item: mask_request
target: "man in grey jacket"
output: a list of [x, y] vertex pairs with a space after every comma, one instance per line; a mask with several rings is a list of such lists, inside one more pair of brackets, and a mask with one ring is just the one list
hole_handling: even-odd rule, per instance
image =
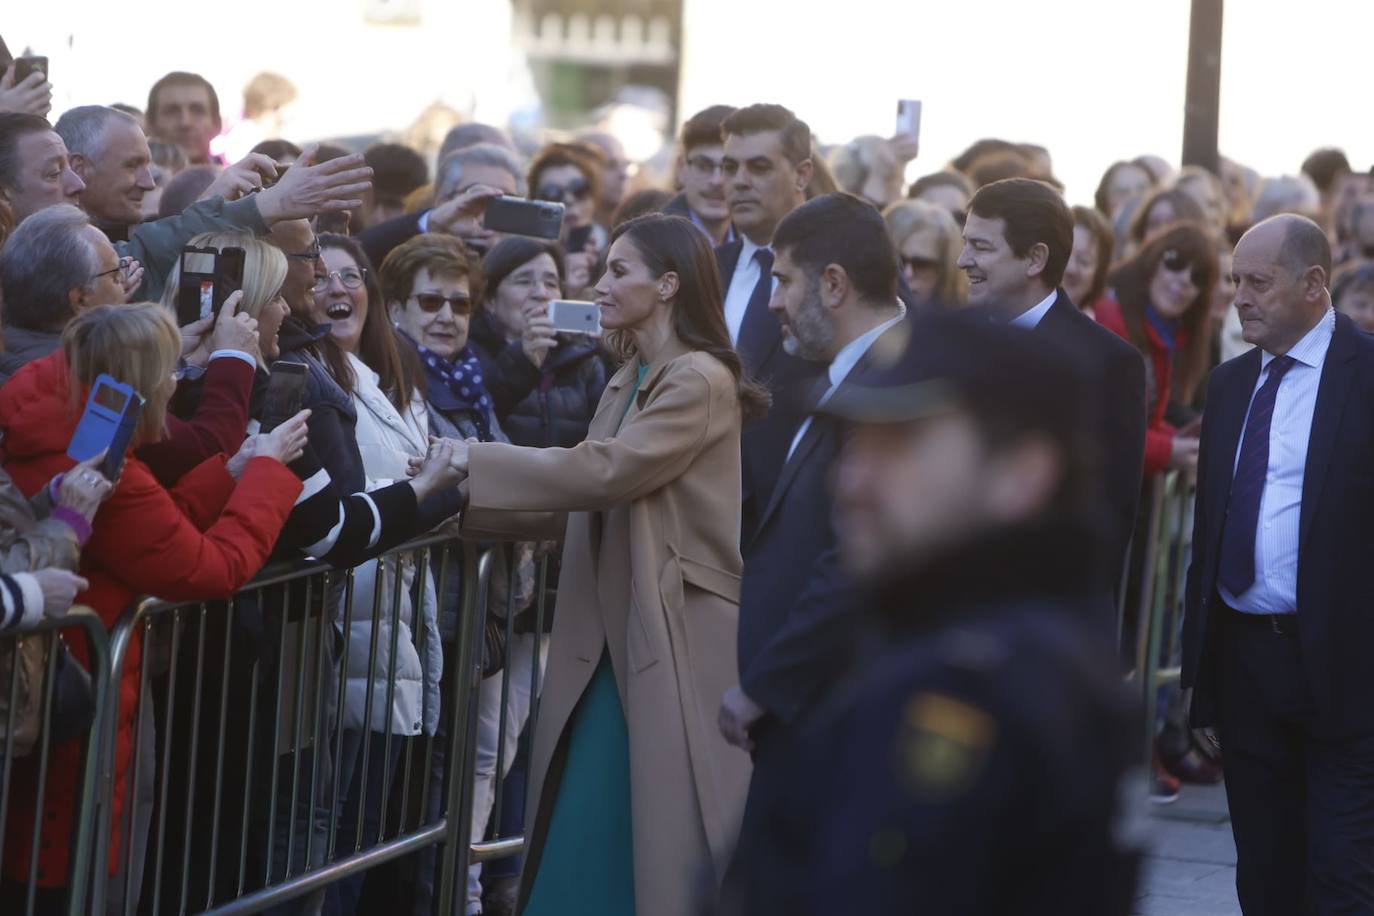
[[[139, 225], [142, 197], [152, 186], [147, 139], [132, 117], [104, 106], [84, 106], [65, 113], [56, 130], [33, 118], [26, 133], [40, 134], [41, 145], [14, 141], [15, 159], [0, 169], [0, 190], [16, 209], [16, 220], [22, 220], [36, 210], [62, 201], [62, 195], [32, 195], [26, 190], [45, 181], [45, 160], [28, 161], [27, 150], [59, 150], [83, 185], [76, 199], [114, 244], [119, 255], [139, 261], [145, 269], [141, 283], [129, 298], [157, 300], [183, 246], [196, 234], [232, 229], [264, 234], [274, 223], [357, 207], [372, 175], [359, 154], [314, 165], [314, 148], [308, 149], [279, 183], [257, 194], [246, 194], [278, 176], [275, 162], [254, 154], [222, 173], [203, 199], [178, 216]], [[27, 208], [16, 203], [33, 201]]]

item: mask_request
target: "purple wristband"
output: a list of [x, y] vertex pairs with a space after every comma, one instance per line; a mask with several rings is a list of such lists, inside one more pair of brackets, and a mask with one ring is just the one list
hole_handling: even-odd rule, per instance
[[83, 546], [89, 539], [92, 533], [92, 527], [85, 517], [71, 509], [64, 506], [57, 506], [51, 511], [50, 516], [67, 524], [75, 534], [79, 545]]

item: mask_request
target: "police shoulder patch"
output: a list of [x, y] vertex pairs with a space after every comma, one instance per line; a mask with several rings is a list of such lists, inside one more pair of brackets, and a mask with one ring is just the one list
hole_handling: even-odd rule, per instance
[[962, 699], [938, 692], [919, 692], [906, 701], [896, 743], [896, 763], [900, 782], [916, 798], [929, 802], [947, 801], [961, 796], [975, 784], [997, 739], [997, 721], [990, 713]]

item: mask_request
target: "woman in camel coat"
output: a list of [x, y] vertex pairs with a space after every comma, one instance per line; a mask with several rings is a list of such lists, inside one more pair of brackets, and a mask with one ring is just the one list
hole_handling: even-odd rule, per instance
[[741, 377], [740, 362], [728, 343], [718, 274], [706, 239], [685, 219], [654, 214], [627, 223], [617, 231], [596, 293], [608, 341], [629, 357], [602, 396], [585, 442], [572, 449], [531, 449], [493, 443], [459, 444], [453, 460], [468, 469], [466, 527], [473, 532], [548, 536], [529, 513], [567, 513], [562, 581], [530, 765], [531, 848], [522, 889], [523, 913], [700, 915], [711, 911], [737, 835], [749, 778], [749, 757], [725, 742], [715, 723], [723, 692], [737, 683], [736, 634], [741, 558], [738, 550], [741, 415], [766, 407], [766, 396]]

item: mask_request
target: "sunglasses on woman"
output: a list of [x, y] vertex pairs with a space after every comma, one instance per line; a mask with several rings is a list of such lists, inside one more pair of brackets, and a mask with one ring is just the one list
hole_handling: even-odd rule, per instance
[[537, 199], [547, 201], [566, 202], [571, 201], [583, 201], [589, 198], [592, 190], [589, 182], [584, 179], [578, 179], [566, 185], [561, 185], [554, 183], [543, 184], [538, 188]]
[[1164, 252], [1161, 261], [1166, 270], [1175, 273], [1180, 273], [1192, 269], [1190, 276], [1193, 285], [1201, 289], [1205, 284], [1207, 279], [1205, 270], [1200, 266], [1194, 266], [1186, 254], [1174, 249], [1169, 249]]
[[447, 303], [455, 315], [467, 315], [471, 313], [471, 298], [465, 295], [448, 297], [435, 293], [419, 293], [410, 297], [418, 304], [422, 311], [431, 314], [438, 313]]

